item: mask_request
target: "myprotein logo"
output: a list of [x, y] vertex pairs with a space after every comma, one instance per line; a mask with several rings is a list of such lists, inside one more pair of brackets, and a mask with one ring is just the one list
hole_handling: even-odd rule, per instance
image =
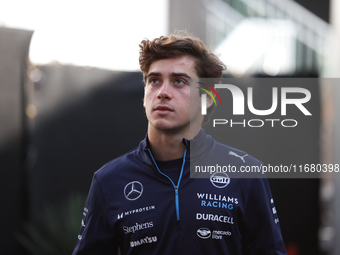
[[[269, 109], [255, 109], [253, 101], [253, 87], [247, 87], [247, 106], [249, 111], [253, 114], [259, 116], [268, 116], [274, 113], [280, 105], [280, 113], [282, 117], [287, 115], [287, 105], [293, 105], [299, 109], [304, 116], [312, 116], [311, 112], [303, 105], [311, 100], [311, 94], [309, 90], [299, 87], [282, 87], [281, 90], [280, 104], [279, 105], [278, 87], [272, 87], [272, 103]], [[272, 128], [279, 123], [284, 127], [294, 127], [298, 125], [298, 122], [294, 119], [258, 119], [245, 120], [237, 122], [231, 119], [221, 119], [213, 119], [213, 126], [229, 124], [231, 127], [235, 126], [239, 127], [240, 125], [244, 127], [261, 127], [265, 125], [271, 125]], [[199, 83], [205, 86], [217, 96], [222, 106], [222, 101], [219, 95], [216, 91], [216, 89], [226, 89], [230, 91], [232, 96], [232, 109], [233, 115], [245, 115], [245, 96], [242, 90], [235, 85], [229, 84], [215, 84], [214, 88], [204, 83]], [[206, 94], [202, 94], [201, 99], [201, 115], [207, 115], [207, 103]], [[211, 97], [212, 97], [216, 106], [217, 104], [213, 94], [203, 88], [199, 88], [207, 93]], [[290, 98], [291, 93], [299, 96], [299, 98]]]
[[147, 212], [152, 210], [156, 210], [155, 205], [151, 205], [153, 206], [148, 206], [144, 207], [131, 210], [119, 213], [118, 215], [117, 213], [117, 218], [118, 220], [121, 219], [126, 216], [138, 213]]

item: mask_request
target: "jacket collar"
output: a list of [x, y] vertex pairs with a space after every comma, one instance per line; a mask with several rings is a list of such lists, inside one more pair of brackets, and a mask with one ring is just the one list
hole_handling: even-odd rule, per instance
[[[186, 161], [190, 161], [190, 157], [195, 158], [200, 157], [207, 153], [212, 147], [214, 143], [214, 142], [213, 138], [209, 135], [206, 134], [203, 128], [202, 128], [198, 134], [193, 138], [195, 139], [190, 140], [183, 138], [183, 142], [187, 148]], [[149, 152], [150, 147], [149, 145], [148, 134], [146, 134], [145, 138], [140, 142], [138, 150], [138, 154], [140, 154], [142, 158], [142, 161], [148, 165], [153, 165]]]

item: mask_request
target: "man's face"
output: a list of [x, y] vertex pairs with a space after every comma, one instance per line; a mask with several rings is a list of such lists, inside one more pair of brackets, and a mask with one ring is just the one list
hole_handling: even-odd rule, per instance
[[198, 77], [194, 68], [195, 64], [193, 59], [186, 56], [159, 60], [152, 63], [149, 69], [146, 79], [145, 84], [144, 105], [149, 123], [149, 132], [151, 128], [167, 132], [190, 132], [190, 123], [200, 128], [202, 123], [203, 117], [201, 114], [199, 91], [196, 87], [199, 85], [192, 80]]

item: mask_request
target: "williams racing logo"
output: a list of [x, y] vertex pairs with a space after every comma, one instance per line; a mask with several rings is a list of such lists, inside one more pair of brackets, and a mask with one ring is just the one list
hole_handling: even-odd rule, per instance
[[203, 207], [219, 208], [228, 210], [230, 211], [234, 209], [234, 206], [239, 204], [239, 202], [238, 198], [215, 194], [201, 193], [197, 193], [197, 197], [200, 201], [200, 206]]

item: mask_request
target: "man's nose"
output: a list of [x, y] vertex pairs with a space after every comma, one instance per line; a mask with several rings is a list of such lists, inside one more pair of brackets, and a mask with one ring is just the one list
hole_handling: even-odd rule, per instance
[[171, 82], [165, 81], [159, 89], [157, 96], [157, 98], [162, 99], [171, 99], [172, 97], [172, 92], [171, 94], [172, 87], [170, 83]]

